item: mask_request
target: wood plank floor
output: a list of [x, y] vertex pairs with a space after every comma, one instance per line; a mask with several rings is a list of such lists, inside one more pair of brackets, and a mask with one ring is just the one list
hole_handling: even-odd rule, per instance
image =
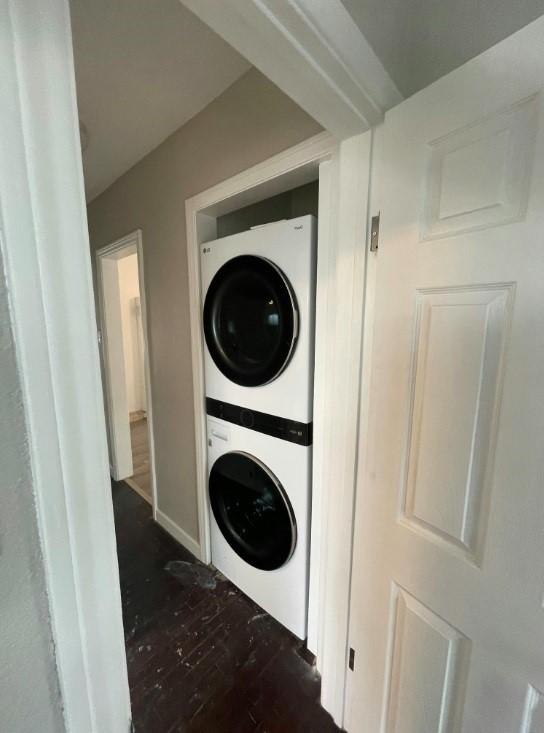
[[300, 642], [216, 571], [199, 563], [152, 520], [150, 506], [125, 484], [113, 482], [113, 494], [127, 655], [134, 728], [137, 733], [331, 733], [339, 730], [319, 704], [320, 682], [318, 673], [300, 657]]
[[133, 457], [133, 474], [130, 478], [131, 480], [145, 496], [151, 504], [150, 458], [147, 421], [146, 417], [130, 421], [132, 459]]

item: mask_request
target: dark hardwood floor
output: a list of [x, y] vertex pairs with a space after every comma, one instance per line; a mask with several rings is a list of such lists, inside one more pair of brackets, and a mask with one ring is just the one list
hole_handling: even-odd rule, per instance
[[300, 642], [221, 575], [200, 564], [152, 521], [150, 506], [123, 482], [113, 484], [113, 493], [128, 666], [135, 733], [327, 733], [339, 730], [319, 704], [320, 682], [318, 673], [300, 657]]

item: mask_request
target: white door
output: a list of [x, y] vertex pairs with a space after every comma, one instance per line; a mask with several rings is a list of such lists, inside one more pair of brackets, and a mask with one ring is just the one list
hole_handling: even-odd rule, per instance
[[354, 670], [348, 672], [347, 728], [352, 733], [544, 733], [544, 318], [544, 18], [540, 20], [390, 111], [376, 136], [372, 210], [381, 210], [379, 249], [372, 262], [375, 270], [370, 373], [363, 381], [364, 416], [361, 433], [349, 645], [355, 650]]

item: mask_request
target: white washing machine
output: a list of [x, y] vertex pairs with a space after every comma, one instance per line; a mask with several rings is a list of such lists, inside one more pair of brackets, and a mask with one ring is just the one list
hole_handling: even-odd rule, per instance
[[205, 360], [206, 396], [210, 399], [307, 424], [312, 422], [316, 256], [316, 219], [309, 215], [290, 220], [282, 221], [203, 244], [201, 252], [201, 268], [203, 303], [203, 326], [206, 343]]
[[[307, 614], [311, 496], [311, 448], [304, 439], [278, 439], [260, 431], [262, 426], [258, 414], [252, 431], [240, 425], [211, 417], [207, 418], [208, 440], [208, 494], [210, 509], [212, 563], [239, 588], [299, 638], [304, 640], [307, 630]], [[268, 417], [265, 427], [270, 432], [270, 421], [282, 419]]]

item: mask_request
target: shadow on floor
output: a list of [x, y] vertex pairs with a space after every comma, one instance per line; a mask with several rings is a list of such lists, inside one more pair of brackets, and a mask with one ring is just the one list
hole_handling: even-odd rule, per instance
[[135, 733], [327, 733], [339, 730], [319, 704], [320, 684], [319, 674], [299, 656], [300, 642], [220, 574], [199, 563], [152, 520], [150, 506], [121, 481], [112, 484], [120, 572], [127, 657]]

